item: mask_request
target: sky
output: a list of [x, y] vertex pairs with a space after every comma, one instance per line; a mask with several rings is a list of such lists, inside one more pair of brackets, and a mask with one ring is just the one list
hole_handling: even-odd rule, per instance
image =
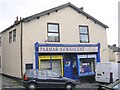
[[60, 5], [65, 4], [69, 2], [80, 8], [80, 7], [84, 7], [84, 9], [83, 10], [92, 16], [108, 26], [110, 28], [106, 29], [107, 31], [107, 36], [108, 44], [110, 45], [117, 44], [118, 46], [118, 4], [119, 0], [0, 0], [0, 32], [4, 30], [8, 27], [13, 24], [16, 19], [16, 16], [24, 18], [32, 15], [52, 8]]

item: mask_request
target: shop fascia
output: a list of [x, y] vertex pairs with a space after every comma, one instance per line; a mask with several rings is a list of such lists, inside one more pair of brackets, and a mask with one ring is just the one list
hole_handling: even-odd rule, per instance
[[78, 47], [80, 46], [72, 47], [65, 46], [63, 47], [64, 46], [61, 47], [57, 46], [59, 47], [55, 46], [51, 46], [51, 47], [46, 46], [42, 46], [40, 47], [39, 48], [39, 52], [97, 52], [98, 51], [98, 47]]

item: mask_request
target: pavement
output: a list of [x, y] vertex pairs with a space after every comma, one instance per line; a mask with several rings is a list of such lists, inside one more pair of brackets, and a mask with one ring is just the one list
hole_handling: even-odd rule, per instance
[[[2, 75], [2, 88], [19, 88], [23, 88], [23, 87], [20, 82], [19, 80], [15, 79]], [[3, 90], [4, 89], [2, 89], [2, 90]]]
[[98, 90], [98, 85], [100, 84], [96, 83], [91, 83], [87, 82], [85, 83], [81, 83], [76, 86], [76, 89], [80, 89], [91, 90]]
[[[21, 84], [19, 80], [15, 79], [2, 75], [0, 75], [0, 78], [1, 76], [2, 80], [0, 80], [1, 81], [0, 84], [2, 86], [2, 90], [11, 90], [16, 89], [16, 90], [20, 89], [21, 90], [25, 90], [25, 89]], [[76, 89], [79, 89], [77, 90], [81, 89], [84, 90], [82, 89], [89, 90], [98, 90], [98, 83], [92, 82], [94, 83], [86, 82], [78, 82], [78, 85], [77, 83]]]

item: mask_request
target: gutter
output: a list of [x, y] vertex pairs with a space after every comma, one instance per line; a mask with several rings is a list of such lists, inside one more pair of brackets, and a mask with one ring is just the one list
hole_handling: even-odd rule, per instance
[[23, 27], [21, 17], [20, 18], [20, 25], [21, 29], [20, 42], [20, 48], [21, 60], [21, 78], [23, 75], [23, 67], [22, 69], [23, 65], [23, 53], [22, 49], [23, 49], [22, 43], [23, 37], [22, 39], [23, 35]]

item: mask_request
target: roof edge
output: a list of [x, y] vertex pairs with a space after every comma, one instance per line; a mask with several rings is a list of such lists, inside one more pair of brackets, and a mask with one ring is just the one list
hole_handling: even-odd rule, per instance
[[105, 28], [109, 28], [109, 27], [98, 20], [84, 11], [81, 9], [80, 9], [74, 5], [69, 2], [68, 3], [55, 7], [44, 11], [33, 15], [29, 16], [25, 18], [24, 17], [24, 22], [26, 22], [36, 18], [39, 17], [46, 15], [46, 14], [51, 13], [57, 10], [60, 10], [61, 9], [69, 6], [76, 10], [80, 13], [81, 13], [86, 16], [86, 17], [91, 19], [92, 20], [96, 23], [97, 23], [103, 27]]
[[36, 18], [39, 17], [46, 15], [46, 14], [54, 12], [54, 11], [59, 10], [63, 8], [68, 7], [68, 6], [71, 7], [76, 10], [80, 13], [81, 13], [86, 16], [86, 17], [91, 19], [92, 20], [96, 23], [97, 23], [103, 27], [105, 28], [109, 28], [109, 27], [98, 20], [92, 16], [80, 9], [74, 5], [69, 2], [68, 3], [55, 7], [44, 11], [30, 16], [24, 18], [20, 21], [16, 23], [15, 23], [1, 32], [2, 33], [13, 27], [15, 26], [13, 25], [17, 25], [21, 22], [27, 22]]

